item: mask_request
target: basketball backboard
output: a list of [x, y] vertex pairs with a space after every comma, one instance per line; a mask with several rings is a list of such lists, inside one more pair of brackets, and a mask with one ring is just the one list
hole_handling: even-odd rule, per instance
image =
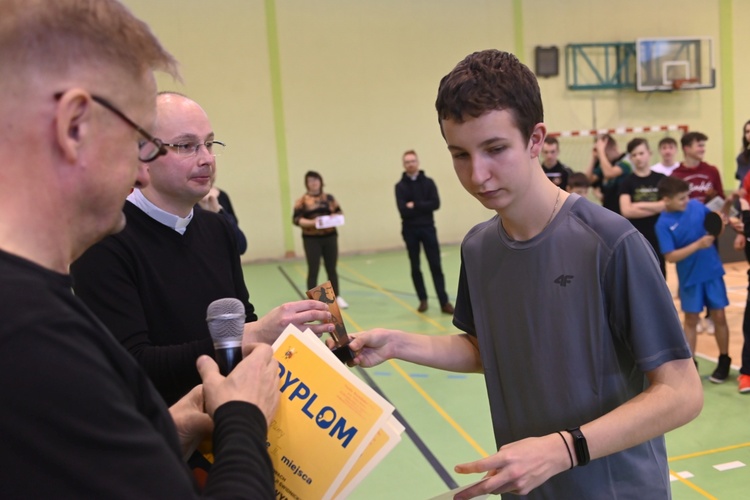
[[716, 83], [715, 78], [715, 69], [712, 38], [708, 37], [679, 37], [675, 38], [639, 38], [636, 42], [636, 90], [641, 91], [665, 91], [714, 88]]
[[679, 37], [675, 38], [639, 38], [636, 42], [636, 89], [645, 92], [664, 90], [710, 89], [716, 87], [716, 69], [714, 65], [713, 40], [709, 37]]

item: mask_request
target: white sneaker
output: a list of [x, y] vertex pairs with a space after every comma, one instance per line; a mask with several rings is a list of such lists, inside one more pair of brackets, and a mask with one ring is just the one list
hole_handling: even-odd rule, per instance
[[699, 318], [699, 319], [696, 325], [696, 333], [698, 333], [699, 334], [704, 332], [705, 328], [704, 323], [702, 318]]
[[709, 335], [714, 335], [715, 331], [715, 326], [713, 320], [710, 318], [705, 318], [705, 332]]
[[349, 306], [347, 302], [340, 296], [339, 295], [336, 299], [338, 307], [342, 309], [347, 309]]

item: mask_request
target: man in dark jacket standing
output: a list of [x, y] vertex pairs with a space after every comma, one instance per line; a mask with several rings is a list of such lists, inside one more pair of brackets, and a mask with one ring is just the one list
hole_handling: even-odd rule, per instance
[[401, 179], [395, 186], [396, 201], [402, 220], [402, 235], [407, 247], [411, 268], [411, 275], [419, 300], [418, 312], [423, 312], [428, 309], [427, 294], [420, 266], [420, 244], [423, 246], [429, 265], [437, 295], [444, 313], [452, 315], [454, 310], [445, 290], [445, 281], [441, 266], [440, 251], [433, 215], [440, 205], [440, 201], [436, 184], [420, 170], [418, 157], [414, 149], [403, 153], [402, 160], [405, 171]]

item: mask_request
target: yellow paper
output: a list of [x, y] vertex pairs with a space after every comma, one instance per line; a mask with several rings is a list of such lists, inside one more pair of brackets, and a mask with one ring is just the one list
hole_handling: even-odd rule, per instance
[[370, 442], [347, 475], [338, 489], [334, 496], [337, 499], [342, 498], [346, 498], [372, 470], [401, 440], [401, 434], [404, 430], [403, 426], [395, 417], [391, 417], [386, 425], [378, 431], [374, 439]]
[[281, 394], [279, 407], [268, 433], [268, 449], [275, 471], [277, 498], [304, 499], [330, 499], [380, 428], [386, 424], [393, 411], [393, 407], [346, 368], [309, 330], [301, 332], [291, 324], [274, 343], [274, 356], [280, 364], [279, 383]]

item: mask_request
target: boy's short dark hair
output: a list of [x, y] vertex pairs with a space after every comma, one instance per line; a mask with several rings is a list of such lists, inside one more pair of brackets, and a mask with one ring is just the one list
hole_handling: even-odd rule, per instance
[[627, 147], [627, 152], [630, 153], [634, 150], [639, 146], [641, 145], [645, 145], [647, 150], [650, 150], [648, 142], [645, 138], [637, 137], [628, 142]]
[[658, 195], [659, 199], [666, 197], [672, 198], [682, 193], [689, 192], [690, 188], [689, 184], [684, 180], [673, 176], [666, 176], [659, 181], [657, 185]]
[[553, 145], [555, 145], [559, 147], [559, 142], [557, 138], [556, 137], [546, 136], [544, 140], [544, 144]]
[[697, 132], [689, 132], [684, 134], [681, 138], [681, 144], [682, 148], [689, 146], [694, 142], [699, 141], [707, 141], [708, 137], [704, 134], [696, 131]]
[[674, 138], [670, 137], [664, 137], [659, 141], [658, 146], [660, 148], [664, 145], [668, 144], [677, 147], [677, 142]]
[[587, 175], [581, 172], [575, 172], [569, 176], [568, 183], [569, 188], [590, 188], [590, 183], [589, 179]]
[[538, 82], [532, 71], [518, 60], [513, 54], [496, 50], [486, 50], [470, 54], [445, 76], [440, 81], [436, 103], [436, 108], [441, 126], [443, 120], [451, 120], [460, 123], [470, 117], [476, 118], [490, 111], [505, 110], [509, 112], [525, 140], [528, 141], [535, 125], [543, 121], [543, 107]]

